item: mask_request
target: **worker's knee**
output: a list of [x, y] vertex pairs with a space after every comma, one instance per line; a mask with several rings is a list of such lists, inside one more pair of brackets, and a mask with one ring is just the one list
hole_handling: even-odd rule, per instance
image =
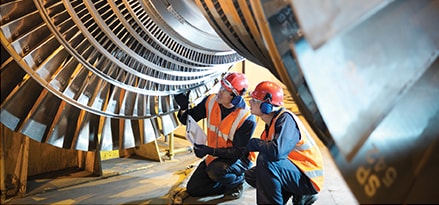
[[226, 171], [229, 166], [227, 163], [223, 162], [216, 162], [214, 161], [207, 167], [206, 171], [210, 179], [216, 182], [219, 182], [223, 178], [226, 173]]
[[256, 188], [256, 167], [254, 167], [246, 171], [245, 170], [245, 174], [244, 177], [246, 182], [253, 187]]

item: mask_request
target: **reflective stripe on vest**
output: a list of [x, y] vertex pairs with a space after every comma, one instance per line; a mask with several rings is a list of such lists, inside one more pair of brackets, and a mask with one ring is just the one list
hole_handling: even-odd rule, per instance
[[[215, 95], [211, 95], [206, 102], [207, 104], [206, 117], [207, 115], [207, 138], [208, 146], [215, 148], [224, 148], [233, 146], [232, 143], [236, 131], [250, 115], [248, 107], [245, 109], [237, 109], [229, 114], [229, 115], [222, 120], [221, 117], [220, 105], [216, 102]], [[206, 156], [206, 164], [208, 164], [216, 158], [210, 155]]]
[[208, 105], [207, 116], [209, 116], [207, 119], [207, 127], [210, 131], [214, 132], [225, 140], [229, 140], [233, 141], [234, 135], [237, 129], [248, 116], [250, 115], [248, 107], [244, 109], [238, 109], [233, 112], [239, 111], [237, 112], [239, 112], [235, 119], [234, 120], [228, 134], [224, 133], [219, 130], [219, 125], [215, 125], [211, 124], [211, 120], [210, 118], [213, 114], [212, 112], [214, 104], [216, 104], [215, 97], [210, 97], [208, 101]]
[[299, 129], [301, 139], [299, 141], [296, 145], [294, 149], [289, 153], [288, 158], [291, 162], [295, 164], [304, 174], [310, 178], [313, 184], [316, 191], [320, 191], [323, 185], [324, 178], [323, 167], [323, 162], [321, 153], [312, 137], [311, 137], [298, 117], [293, 113], [285, 109], [273, 119], [267, 135], [265, 129], [261, 136], [261, 139], [266, 140], [272, 140], [274, 136], [275, 132], [275, 123], [279, 116], [286, 112], [290, 113], [297, 125]]

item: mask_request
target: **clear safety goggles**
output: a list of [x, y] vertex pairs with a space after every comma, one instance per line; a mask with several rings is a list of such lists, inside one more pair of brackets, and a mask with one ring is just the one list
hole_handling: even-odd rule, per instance
[[[229, 91], [230, 90], [237, 96], [239, 96], [239, 93], [237, 91], [232, 85], [229, 81], [224, 78], [223, 77], [222, 81], [226, 87], [225, 89]], [[224, 87], [222, 85], [220, 89]]]

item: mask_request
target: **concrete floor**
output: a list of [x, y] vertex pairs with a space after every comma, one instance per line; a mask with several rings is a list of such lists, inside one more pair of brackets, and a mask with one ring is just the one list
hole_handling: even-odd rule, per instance
[[[172, 204], [174, 196], [178, 191], [184, 188], [185, 183], [199, 161], [190, 151], [176, 154], [173, 160], [165, 160], [161, 163], [143, 159], [137, 157], [112, 159], [103, 161], [104, 177], [94, 177], [83, 171], [70, 171], [46, 178], [33, 179], [28, 181], [28, 192], [27, 197], [9, 200], [6, 204]], [[348, 188], [326, 147], [314, 136], [320, 147], [324, 158], [325, 186], [315, 204], [320, 205], [348, 205], [359, 204]], [[228, 201], [222, 200], [221, 196], [216, 196], [200, 198], [189, 197], [184, 200], [182, 204], [256, 204], [256, 192], [254, 188], [248, 187], [240, 199]], [[176, 136], [175, 143], [175, 148], [183, 148], [191, 146], [185, 139]], [[263, 126], [260, 119], [255, 134], [259, 133]], [[159, 140], [160, 144], [166, 149], [166, 143]]]

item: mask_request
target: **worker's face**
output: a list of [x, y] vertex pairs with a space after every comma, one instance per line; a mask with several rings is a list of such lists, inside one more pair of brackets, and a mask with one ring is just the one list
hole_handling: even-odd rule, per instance
[[260, 108], [261, 104], [263, 101], [258, 100], [254, 98], [251, 98], [249, 101], [251, 113], [257, 116], [261, 116], [263, 113], [262, 113]]
[[225, 88], [221, 86], [217, 94], [217, 102], [220, 104], [226, 105], [231, 103], [231, 102], [233, 98], [233, 97], [231, 92], [226, 90]]

